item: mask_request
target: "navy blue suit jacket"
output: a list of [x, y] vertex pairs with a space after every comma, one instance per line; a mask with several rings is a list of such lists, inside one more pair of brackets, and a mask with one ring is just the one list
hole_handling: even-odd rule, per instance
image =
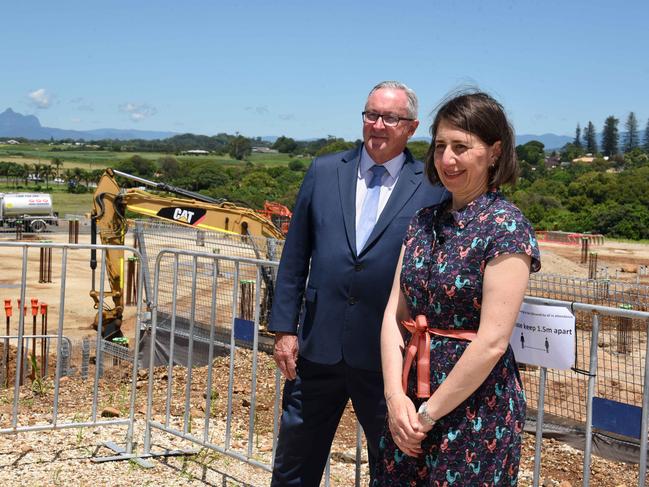
[[[390, 291], [403, 238], [411, 218], [419, 208], [439, 203], [449, 195], [441, 186], [430, 186], [424, 175], [423, 164], [406, 151], [406, 159], [396, 184], [373, 230], [360, 254], [356, 255], [355, 208], [357, 174], [361, 151], [360, 147], [344, 152], [315, 158], [306, 174], [297, 198], [278, 273], [269, 329], [276, 332], [298, 333], [300, 355], [310, 361], [323, 364], [334, 364], [343, 360], [353, 368], [380, 371], [380, 332], [383, 313]], [[300, 313], [304, 298], [305, 312]]]

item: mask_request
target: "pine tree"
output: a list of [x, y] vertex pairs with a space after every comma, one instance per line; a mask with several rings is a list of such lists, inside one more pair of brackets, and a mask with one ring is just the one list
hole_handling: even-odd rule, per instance
[[583, 135], [584, 143], [587, 153], [590, 153], [594, 155], [597, 153], [598, 149], [597, 145], [595, 128], [592, 122], [589, 121], [587, 126], [584, 131]]
[[649, 153], [649, 118], [645, 129], [644, 137], [644, 141], [643, 148], [645, 151], [645, 152]]
[[612, 157], [618, 153], [619, 135], [617, 127], [619, 120], [613, 116], [609, 116], [605, 121], [602, 137], [602, 151], [606, 156]]
[[573, 145], [577, 147], [581, 147], [581, 129], [579, 124], [578, 122], [575, 133], [575, 138], [573, 142]]
[[626, 131], [624, 139], [624, 153], [629, 152], [635, 148], [639, 146], [639, 142], [638, 125], [634, 112], [630, 112], [627, 119], [625, 123], [625, 129]]

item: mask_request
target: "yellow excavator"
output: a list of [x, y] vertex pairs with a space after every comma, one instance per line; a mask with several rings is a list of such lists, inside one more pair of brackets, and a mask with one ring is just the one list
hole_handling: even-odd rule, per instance
[[[94, 196], [93, 209], [91, 213], [91, 243], [96, 244], [98, 234], [103, 245], [124, 245], [128, 225], [126, 211], [142, 216], [159, 219], [176, 224], [209, 231], [224, 232], [230, 234], [271, 238], [283, 240], [285, 236], [272, 222], [252, 209], [234, 204], [224, 200], [220, 200], [166, 184], [152, 181], [109, 168], [104, 173], [99, 180]], [[104, 291], [104, 299], [111, 299], [113, 303], [112, 308], [104, 302], [102, 313], [102, 338], [109, 340], [123, 336], [121, 329], [124, 301], [122, 291], [122, 268], [124, 257], [124, 251], [111, 249], [106, 251], [106, 272], [110, 289]], [[159, 191], [176, 194], [181, 197], [159, 195], [140, 188], [120, 188], [115, 176], [129, 179]], [[92, 271], [92, 287], [90, 294], [94, 301], [95, 310], [100, 308], [100, 293], [95, 287], [95, 274], [97, 266], [96, 250], [91, 250], [90, 266]], [[272, 293], [272, 277], [266, 273], [262, 273], [268, 290]], [[100, 316], [98, 312], [92, 327], [97, 330]], [[257, 258], [263, 258], [256, 248]]]

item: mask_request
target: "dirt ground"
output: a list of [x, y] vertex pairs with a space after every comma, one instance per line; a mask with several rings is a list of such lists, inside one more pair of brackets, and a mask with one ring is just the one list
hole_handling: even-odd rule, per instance
[[[643, 271], [642, 266], [649, 267], [649, 245], [629, 242], [618, 242], [607, 241], [600, 245], [591, 245], [588, 252], [597, 254], [598, 277], [604, 277], [604, 273], [608, 272], [608, 278], [624, 281], [638, 281], [645, 284], [649, 284], [649, 272]], [[542, 255], [542, 267], [541, 272], [587, 278], [589, 268], [587, 262], [581, 265], [581, 247], [577, 245], [570, 245], [546, 242], [539, 242]]]
[[[67, 271], [65, 277], [65, 299], [63, 319], [63, 334], [75, 342], [87, 335], [94, 339], [96, 335], [91, 325], [97, 312], [90, 294], [92, 279], [92, 273], [89, 265], [90, 257], [90, 250], [70, 250], [67, 256]], [[25, 295], [27, 310], [26, 326], [31, 326], [32, 322], [31, 299], [37, 299], [39, 303], [46, 303], [48, 307], [48, 332], [56, 331], [60, 319], [62, 272], [62, 250], [52, 248], [52, 258], [51, 283], [39, 282], [40, 249], [36, 248], [27, 250], [27, 283]], [[0, 299], [10, 299], [13, 310], [11, 325], [12, 334], [17, 334], [18, 312], [18, 299], [20, 299], [20, 277], [22, 273], [23, 257], [23, 248], [0, 247], [0, 260], [3, 270], [0, 274]], [[47, 233], [36, 236], [26, 236], [23, 242], [47, 241], [57, 243], [68, 243], [68, 233]], [[126, 307], [123, 328], [127, 336], [133, 336], [134, 317], [135, 311], [134, 307]], [[15, 242], [15, 234], [2, 233], [0, 237], [0, 242]], [[89, 235], [79, 235], [79, 243], [90, 243]], [[96, 289], [99, 290], [100, 267], [96, 272]], [[40, 314], [36, 320], [40, 332], [41, 320]], [[109, 290], [107, 283], [105, 289]], [[112, 301], [107, 300], [112, 306]]]
[[[39, 283], [39, 249], [30, 249], [27, 260], [28, 284], [25, 296], [27, 301], [34, 298], [49, 305], [49, 333], [55, 332], [60, 318], [63, 324], [63, 334], [75, 341], [89, 335], [93, 340], [96, 336], [90, 325], [96, 313], [89, 295], [92, 279], [89, 263], [89, 251], [68, 251], [64, 314], [60, 317], [61, 275], [61, 250], [52, 250], [52, 283]], [[649, 276], [639, 274], [640, 267], [649, 265], [649, 245], [608, 242], [590, 249], [598, 254], [598, 268], [608, 267], [608, 277], [649, 284]], [[582, 473], [582, 453], [554, 440], [544, 440], [543, 467], [542, 474], [546, 482], [542, 485], [580, 485]], [[541, 242], [542, 272], [583, 277], [588, 277], [588, 264], [579, 264], [581, 249], [577, 246]], [[16, 300], [20, 295], [20, 278], [22, 266], [22, 249], [0, 247], [2, 270], [0, 277], [0, 299], [11, 299], [14, 315], [17, 316]], [[354, 450], [356, 429], [349, 407], [337, 436], [336, 458], [341, 459], [337, 463], [333, 485], [350, 485], [348, 474], [353, 473], [353, 464], [345, 463], [344, 458], [347, 453]], [[637, 467], [596, 459], [593, 467], [594, 477], [591, 485], [632, 485], [637, 482]], [[525, 435], [525, 453], [521, 466], [521, 485], [530, 485], [533, 455], [533, 437]], [[135, 308], [126, 307], [124, 329], [128, 337], [133, 335]], [[239, 483], [230, 484], [223, 481], [223, 485], [266, 485], [267, 477], [262, 476], [263, 481], [247, 480], [243, 473]], [[118, 390], [112, 391], [111, 381], [104, 381], [106, 404], [120, 394]], [[41, 235], [41, 239], [64, 243], [68, 240], [67, 233]], [[34, 400], [30, 416], [40, 413], [47, 415], [47, 407], [40, 408]], [[0, 234], [0, 242], [16, 241], [13, 234]], [[80, 386], [69, 398], [70, 406], [74, 410], [74, 397], [87, 386]], [[171, 483], [161, 482], [160, 485], [191, 485], [178, 478]], [[247, 407], [245, 401], [240, 401], [238, 414], [245, 413]], [[29, 318], [25, 321], [28, 333], [31, 326], [31, 310], [27, 308]], [[271, 369], [270, 357], [265, 357], [263, 370]], [[13, 318], [11, 333], [17, 334], [17, 319]], [[173, 408], [182, 416], [183, 404], [178, 404]], [[89, 243], [89, 237], [81, 235], [79, 243]], [[180, 398], [183, 381], [177, 375]], [[266, 404], [263, 414], [271, 414], [272, 408]], [[267, 373], [269, 382], [275, 380]], [[201, 485], [217, 485], [217, 483], [204, 483]], [[86, 485], [72, 482], [68, 485]], [[272, 417], [263, 423], [272, 422]], [[141, 416], [142, 406], [137, 413]], [[37, 321], [40, 328], [40, 316]], [[87, 465], [86, 469], [95, 468]]]

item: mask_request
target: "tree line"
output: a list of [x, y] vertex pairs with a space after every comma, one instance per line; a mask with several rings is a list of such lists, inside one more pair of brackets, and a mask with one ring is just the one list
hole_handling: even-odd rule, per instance
[[574, 140], [571, 145], [571, 155], [579, 156], [588, 153], [593, 155], [600, 154], [608, 157], [612, 157], [622, 153], [628, 153], [637, 148], [642, 148], [644, 151], [649, 153], [649, 118], [645, 127], [643, 140], [641, 141], [637, 117], [634, 112], [630, 112], [627, 117], [624, 126], [625, 130], [621, 141], [618, 127], [619, 119], [612, 115], [608, 116], [604, 122], [601, 140], [601, 153], [598, 145], [596, 129], [593, 123], [589, 121], [584, 128], [583, 133], [580, 124], [577, 124]]
[[[599, 233], [612, 237], [635, 239], [649, 239], [649, 152], [639, 145], [624, 153], [617, 153], [612, 157], [605, 158], [601, 152], [594, 154], [592, 162], [587, 158], [582, 161], [570, 162], [576, 154], [574, 143], [568, 144], [559, 152], [553, 152], [547, 157], [542, 142], [531, 141], [516, 148], [521, 168], [521, 176], [516, 188], [508, 188], [506, 192], [538, 230], [554, 230]], [[549, 166], [548, 161], [563, 162], [555, 167]]]
[[[311, 157], [352, 147], [361, 141], [350, 142], [333, 136], [305, 141], [296, 140], [282, 135], [273, 142], [264, 140], [260, 137], [249, 138], [239, 134], [232, 135], [225, 133], [209, 136], [186, 133], [163, 139], [150, 140], [138, 139], [127, 140], [107, 139], [84, 141], [82, 146], [72, 146], [64, 148], [54, 147], [50, 151], [87, 151], [89, 146], [101, 151], [146, 153], [159, 152], [176, 155], [193, 150], [201, 150], [206, 151], [213, 155], [228, 155], [237, 160], [243, 160], [250, 156], [254, 147], [258, 147], [272, 149], [290, 156], [304, 156]], [[62, 139], [57, 142], [64, 144], [74, 144], [81, 141], [70, 139]], [[15, 139], [22, 143], [30, 142], [26, 139], [19, 138]], [[54, 143], [54, 141], [41, 140], [33, 142]]]
[[[517, 187], [503, 189], [521, 209], [537, 229], [601, 233], [609, 236], [633, 239], [649, 239], [649, 127], [641, 144], [634, 115], [628, 117], [621, 143], [615, 116], [607, 118], [601, 151], [597, 146], [594, 128], [589, 121], [583, 134], [577, 127], [575, 139], [560, 150], [548, 153], [540, 141], [532, 141], [515, 147], [521, 171]], [[222, 165], [202, 158], [179, 161], [172, 153], [156, 159], [141, 155], [133, 156], [118, 163], [116, 168], [128, 173], [165, 182], [217, 198], [222, 198], [255, 208], [262, 208], [264, 201], [274, 201], [292, 207], [311, 157], [350, 148], [359, 143], [331, 137], [300, 143], [283, 135], [270, 146], [290, 156], [286, 166], [267, 167], [247, 161], [239, 166]], [[46, 187], [55, 176], [67, 182], [68, 191], [82, 192], [101, 176], [102, 170], [89, 171], [79, 168], [61, 170], [61, 160], [54, 158], [50, 164], [21, 164], [0, 161], [0, 176], [15, 187], [28, 186], [33, 176], [44, 181]], [[416, 158], [423, 159], [429, 143], [417, 140], [407, 145]], [[587, 153], [594, 157], [583, 162], [571, 162]], [[229, 138], [227, 146], [240, 135]], [[135, 184], [130, 181], [122, 181], [123, 185]]]
[[[628, 152], [606, 159], [598, 152], [592, 162], [567, 162], [574, 148], [569, 143], [559, 152], [547, 153], [542, 142], [531, 141], [516, 148], [521, 170], [518, 185], [503, 190], [521, 209], [537, 229], [600, 233], [613, 237], [633, 239], [649, 239], [649, 152], [638, 146]], [[309, 162], [308, 158], [292, 158], [286, 167], [266, 167], [248, 162], [236, 167], [219, 165], [208, 161], [178, 161], [172, 156], [166, 156], [154, 162], [138, 155], [116, 166], [126, 172], [167, 181], [174, 185], [261, 209], [265, 200], [279, 202], [291, 208]], [[322, 147], [318, 154], [352, 147], [354, 143], [335, 140]], [[428, 142], [416, 141], [407, 145], [414, 156], [421, 159], [426, 153]], [[554, 167], [545, 162], [553, 160], [565, 162]]]
[[105, 170], [101, 169], [89, 170], [78, 167], [61, 170], [63, 163], [60, 159], [54, 158], [49, 164], [43, 163], [20, 163], [0, 161], [0, 177], [4, 178], [5, 183], [17, 190], [26, 189], [38, 191], [50, 189], [52, 181], [67, 183], [67, 191], [74, 193], [83, 193], [88, 191], [92, 183], [97, 182]]

